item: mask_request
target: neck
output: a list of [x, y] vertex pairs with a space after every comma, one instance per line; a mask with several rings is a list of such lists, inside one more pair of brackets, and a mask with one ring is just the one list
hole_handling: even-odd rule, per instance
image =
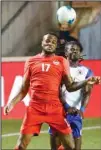
[[75, 67], [77, 67], [79, 64], [79, 62], [77, 61], [70, 61], [70, 66]]
[[42, 50], [41, 55], [42, 56], [47, 56], [47, 57], [51, 56], [55, 56], [55, 53], [53, 53], [47, 52]]

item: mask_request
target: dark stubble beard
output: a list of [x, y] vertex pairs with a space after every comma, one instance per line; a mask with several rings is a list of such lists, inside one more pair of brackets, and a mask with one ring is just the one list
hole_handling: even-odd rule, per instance
[[55, 53], [56, 50], [50, 51], [48, 51], [44, 49], [42, 50], [46, 53], [44, 54], [48, 54], [47, 55]]
[[73, 56], [71, 53], [70, 60], [73, 62], [77, 62], [79, 60], [79, 56], [75, 55], [77, 56]]
[[45, 51], [45, 54], [50, 55], [55, 53], [55, 51], [51, 52], [52, 51]]

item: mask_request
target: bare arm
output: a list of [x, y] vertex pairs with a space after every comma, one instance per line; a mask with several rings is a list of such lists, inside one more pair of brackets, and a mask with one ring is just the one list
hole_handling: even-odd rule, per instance
[[19, 92], [11, 101], [7, 103], [4, 109], [4, 114], [6, 115], [12, 110], [15, 105], [25, 97], [28, 91], [30, 83], [28, 79], [27, 80], [25, 76], [24, 76], [21, 88], [20, 88]]
[[71, 113], [69, 114], [79, 113], [82, 117], [83, 118], [84, 118], [83, 113], [89, 101], [91, 92], [93, 86], [91, 85], [86, 85], [86, 86], [82, 88], [82, 95], [81, 104], [81, 108], [82, 109], [78, 110], [74, 107], [70, 107], [68, 103], [67, 103], [65, 98], [64, 97], [65, 89], [66, 91], [65, 87], [60, 91], [61, 95], [60, 93], [60, 100], [63, 105], [64, 108], [66, 112]]
[[65, 75], [63, 79], [64, 81], [64, 83], [66, 87], [67, 91], [72, 92], [78, 90], [83, 87], [87, 84], [87, 80], [86, 80], [79, 82], [74, 82], [71, 77], [70, 75]]
[[99, 76], [95, 76], [89, 77], [89, 78], [84, 80], [80, 82], [74, 82], [71, 77], [71, 76], [67, 74], [68, 75], [64, 75], [63, 79], [64, 81], [64, 85], [65, 83], [66, 89], [70, 92], [72, 92], [80, 89], [81, 88], [82, 88], [89, 84], [92, 85], [96, 84], [100, 84], [101, 82], [101, 77]]
[[66, 101], [64, 98], [64, 94], [66, 90], [66, 89], [62, 83], [62, 87], [60, 89], [60, 93], [59, 94], [60, 100], [63, 105], [67, 102]]
[[89, 102], [91, 91], [93, 86], [91, 85], [87, 85], [83, 88], [82, 89], [82, 97], [81, 106], [80, 110], [77, 110], [77, 111], [80, 115], [83, 119], [84, 118], [84, 114], [83, 114], [85, 110], [85, 109], [87, 106]]
[[67, 102], [65, 97], [65, 93], [66, 89], [64, 85], [63, 85], [60, 91], [60, 100], [63, 106], [65, 111], [70, 114], [78, 113], [77, 112], [77, 111], [76, 107], [71, 107]]
[[75, 27], [76, 27], [80, 29], [87, 26], [88, 25], [95, 23], [97, 23], [100, 17], [101, 13], [101, 3], [98, 7], [92, 8], [88, 8], [78, 9], [77, 12], [77, 19]]
[[86, 85], [82, 90], [82, 96], [83, 98], [81, 102], [81, 109], [83, 107], [85, 109], [89, 101], [91, 93], [92, 87], [92, 85]]

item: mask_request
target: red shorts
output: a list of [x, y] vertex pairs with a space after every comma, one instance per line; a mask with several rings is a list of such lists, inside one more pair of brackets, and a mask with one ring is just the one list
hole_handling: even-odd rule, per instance
[[39, 134], [41, 127], [42, 124], [45, 123], [49, 124], [50, 127], [54, 130], [64, 134], [70, 134], [71, 132], [71, 128], [70, 126], [66, 121], [64, 117], [64, 115], [63, 108], [61, 104], [51, 104], [43, 103], [45, 104], [40, 103], [36, 103], [32, 106], [27, 107], [27, 110], [24, 118], [23, 123], [21, 127], [21, 133], [24, 134]]

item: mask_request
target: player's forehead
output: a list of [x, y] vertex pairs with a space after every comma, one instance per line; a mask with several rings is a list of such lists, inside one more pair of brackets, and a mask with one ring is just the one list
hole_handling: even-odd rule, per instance
[[44, 34], [43, 40], [51, 40], [54, 41], [52, 40], [57, 41], [57, 37], [55, 35], [47, 34], [45, 36]]
[[67, 44], [65, 47], [65, 48], [67, 51], [70, 50], [71, 50], [71, 51], [75, 49], [76, 50], [80, 51], [80, 47], [76, 44], [74, 44], [70, 43], [72, 44]]

